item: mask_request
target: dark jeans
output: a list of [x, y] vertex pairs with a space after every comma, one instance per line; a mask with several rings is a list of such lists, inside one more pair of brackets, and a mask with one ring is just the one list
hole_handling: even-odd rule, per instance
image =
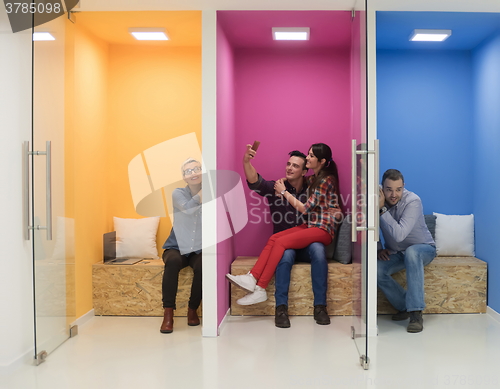
[[275, 292], [276, 306], [283, 305], [288, 305], [288, 295], [290, 280], [290, 276], [292, 267], [295, 262], [306, 262], [311, 263], [311, 270], [312, 286], [314, 297], [314, 305], [326, 305], [328, 276], [328, 264], [325, 253], [325, 248], [322, 243], [316, 242], [303, 249], [294, 250], [290, 249], [286, 250], [276, 269], [275, 276]]
[[162, 257], [165, 264], [162, 285], [162, 290], [163, 308], [176, 308], [176, 298], [178, 287], [178, 277], [180, 270], [188, 266], [192, 268], [194, 273], [189, 302], [188, 307], [192, 309], [196, 309], [199, 307], [202, 297], [202, 253], [197, 254], [192, 253], [187, 256], [185, 255], [181, 255], [179, 251], [175, 249], [166, 249], [163, 253]]

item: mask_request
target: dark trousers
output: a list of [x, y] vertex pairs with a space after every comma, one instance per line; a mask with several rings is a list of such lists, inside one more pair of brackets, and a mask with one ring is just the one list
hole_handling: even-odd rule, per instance
[[189, 302], [188, 307], [195, 310], [199, 307], [202, 297], [202, 253], [197, 254], [192, 253], [187, 256], [185, 255], [181, 255], [179, 251], [175, 249], [166, 249], [163, 253], [162, 257], [165, 264], [162, 285], [162, 290], [163, 308], [176, 308], [176, 297], [178, 289], [178, 277], [180, 270], [188, 266], [192, 268], [194, 273]]

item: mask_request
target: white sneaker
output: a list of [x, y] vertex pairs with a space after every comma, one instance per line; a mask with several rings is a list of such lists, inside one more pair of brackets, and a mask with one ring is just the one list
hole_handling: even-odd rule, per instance
[[226, 278], [233, 284], [249, 292], [254, 292], [256, 285], [257, 282], [253, 275], [250, 272], [244, 275], [236, 275], [226, 274]]
[[250, 305], [255, 304], [266, 301], [268, 297], [265, 289], [259, 286], [255, 286], [255, 291], [236, 301], [240, 305]]

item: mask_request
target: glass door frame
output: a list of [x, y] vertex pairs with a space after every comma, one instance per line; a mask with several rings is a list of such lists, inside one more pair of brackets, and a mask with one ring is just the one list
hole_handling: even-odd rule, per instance
[[[360, 42], [362, 46], [361, 51], [361, 67], [360, 74], [363, 79], [359, 89], [361, 97], [361, 126], [357, 135], [353, 125], [352, 162], [352, 180], [353, 186], [351, 207], [353, 214], [352, 233], [353, 241], [357, 241], [353, 249], [353, 325], [351, 329], [351, 336], [354, 340], [359, 354], [361, 366], [365, 369], [369, 368], [373, 342], [374, 338], [377, 334], [377, 288], [376, 284], [377, 268], [377, 245], [379, 238], [378, 191], [379, 172], [378, 161], [378, 140], [376, 140], [376, 102], [375, 11], [369, 8], [369, 2], [362, 0], [360, 15], [366, 18], [361, 25], [361, 33]], [[358, 143], [356, 139], [356, 135], [361, 136]]]
[[32, 245], [33, 270], [34, 348], [34, 364], [38, 365], [44, 361], [50, 353], [76, 333], [72, 325], [76, 318], [74, 288], [75, 267], [74, 248], [74, 220], [67, 217], [71, 212], [72, 201], [68, 199], [66, 184], [68, 161], [72, 153], [68, 152], [67, 132], [72, 130], [66, 118], [67, 90], [67, 46], [66, 33], [70, 22], [63, 15], [37, 27], [36, 19], [31, 32], [49, 30], [56, 39], [52, 41], [32, 41], [32, 106], [31, 145], [24, 145], [30, 160], [30, 201], [29, 233]]

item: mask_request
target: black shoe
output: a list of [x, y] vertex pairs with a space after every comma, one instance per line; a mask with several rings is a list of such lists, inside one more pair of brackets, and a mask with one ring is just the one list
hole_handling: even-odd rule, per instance
[[423, 329], [423, 322], [422, 311], [411, 311], [410, 313], [409, 311], [410, 320], [409, 324], [407, 328], [407, 332], [412, 333], [417, 333], [422, 331]]
[[410, 314], [406, 311], [398, 311], [397, 313], [392, 316], [392, 320], [395, 321], [400, 321], [408, 319], [410, 316]]
[[287, 305], [282, 304], [282, 305], [277, 306], [275, 312], [275, 323], [276, 327], [283, 328], [287, 328], [291, 327], [288, 315], [288, 309]]
[[324, 305], [316, 305], [318, 306], [314, 306], [314, 318], [317, 324], [322, 325], [329, 325], [330, 323], [330, 318], [327, 312], [326, 306]]

